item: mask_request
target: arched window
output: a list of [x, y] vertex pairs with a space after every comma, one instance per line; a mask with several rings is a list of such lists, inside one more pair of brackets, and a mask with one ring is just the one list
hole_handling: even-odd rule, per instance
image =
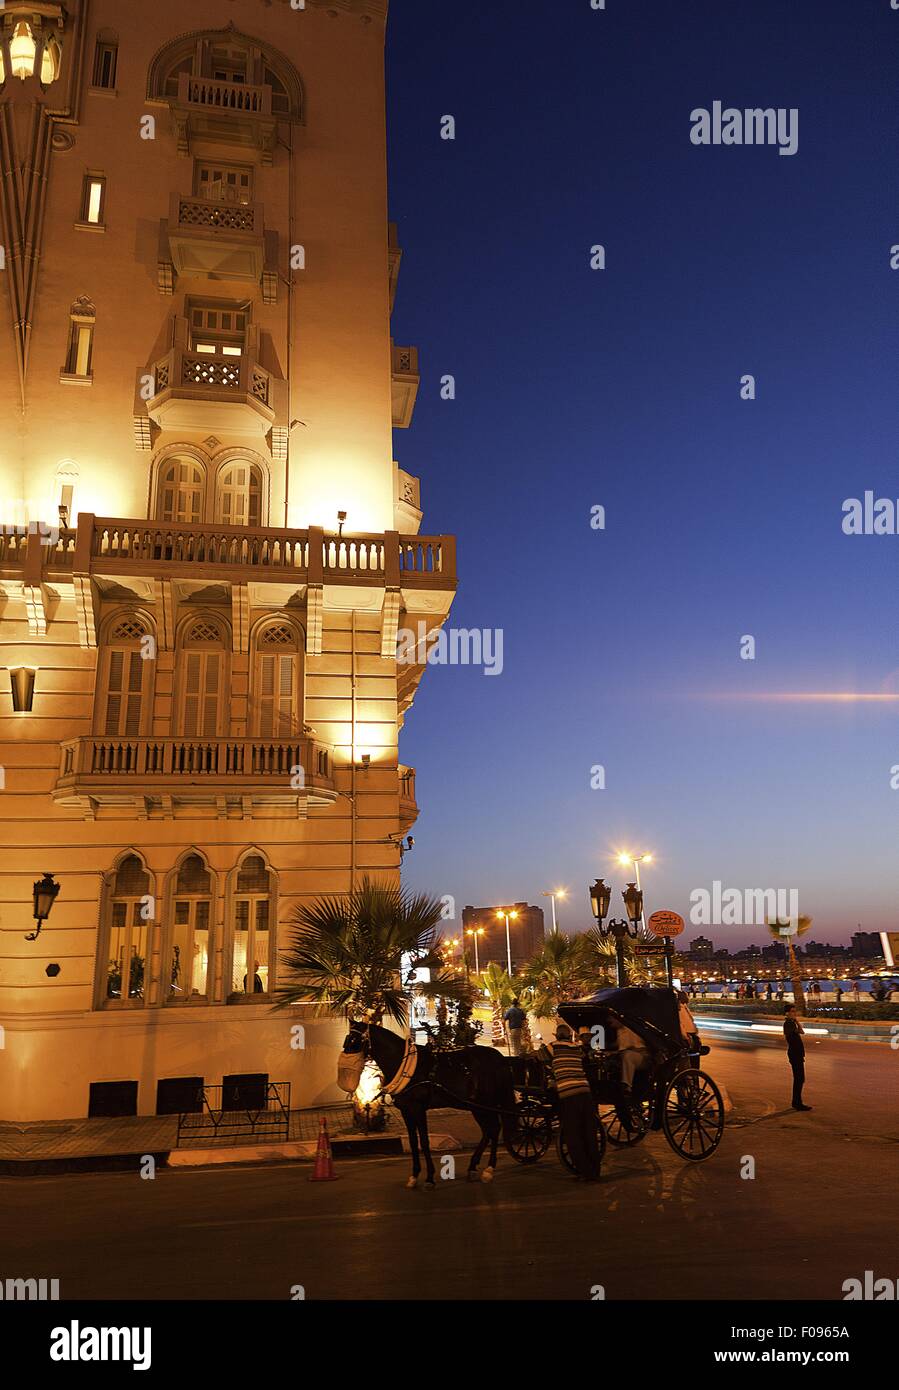
[[138, 615], [126, 615], [113, 623], [101, 659], [103, 679], [98, 685], [99, 701], [98, 732], [108, 736], [139, 737], [144, 728], [145, 716], [150, 704], [150, 672], [153, 662], [147, 659], [150, 649], [146, 640], [150, 636], [146, 623]]
[[168, 1002], [184, 1002], [205, 997], [207, 990], [212, 904], [212, 889], [211, 874], [200, 856], [194, 853], [184, 860], [177, 875], [172, 906], [172, 923], [168, 971], [164, 983]]
[[244, 860], [237, 872], [232, 905], [233, 914], [232, 953], [232, 994], [264, 994], [269, 992], [273, 981], [274, 943], [271, 876], [261, 856], [250, 856]]
[[[150, 66], [147, 91], [149, 98], [178, 100], [181, 75], [199, 79], [212, 79], [214, 83], [228, 85], [208, 95], [206, 100], [238, 109], [252, 109], [256, 91], [260, 86], [269, 88], [272, 115], [283, 119], [302, 122], [304, 103], [303, 87], [298, 74], [285, 56], [251, 36], [230, 28], [191, 33], [173, 40], [157, 52]], [[239, 94], [240, 87], [249, 89], [245, 101]]]
[[149, 875], [137, 855], [131, 855], [122, 860], [112, 880], [105, 930], [106, 950], [101, 958], [105, 966], [102, 997], [106, 1004], [122, 1003], [143, 1004], [145, 993], [145, 972], [148, 955], [148, 933], [153, 914]]
[[254, 686], [253, 717], [255, 727], [254, 732], [263, 737], [287, 738], [295, 734], [302, 728], [301, 717], [300, 653], [297, 633], [289, 623], [275, 623], [264, 628], [257, 638]]
[[188, 737], [204, 737], [213, 738], [218, 735], [223, 711], [227, 708], [226, 689], [226, 647], [223, 627], [216, 619], [203, 617], [193, 620], [185, 630], [182, 641], [183, 653], [178, 665], [180, 674], [180, 689], [178, 725], [181, 733]]
[[199, 523], [203, 518], [203, 508], [205, 488], [205, 470], [198, 461], [183, 456], [164, 461], [160, 469], [157, 492], [157, 520], [169, 523]]
[[259, 466], [243, 461], [236, 461], [223, 467], [218, 476], [216, 504], [216, 521], [227, 525], [259, 527], [262, 523], [262, 478]]

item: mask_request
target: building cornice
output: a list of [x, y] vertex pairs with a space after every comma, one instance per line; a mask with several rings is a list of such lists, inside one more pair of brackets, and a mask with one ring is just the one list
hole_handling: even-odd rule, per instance
[[[337, 18], [341, 14], [353, 15], [367, 22], [378, 20], [384, 23], [387, 18], [389, 0], [304, 0], [308, 9], [324, 9]], [[291, 0], [261, 0], [262, 4], [269, 8], [274, 2], [285, 7], [289, 6]]]

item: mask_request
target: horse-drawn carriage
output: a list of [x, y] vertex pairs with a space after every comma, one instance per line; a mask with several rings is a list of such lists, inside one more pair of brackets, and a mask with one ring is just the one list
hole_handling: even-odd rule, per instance
[[[651, 1130], [662, 1130], [670, 1146], [683, 1158], [697, 1162], [710, 1156], [719, 1145], [724, 1129], [724, 1105], [714, 1080], [697, 1067], [699, 1055], [709, 1049], [691, 1047], [680, 1031], [677, 996], [671, 988], [604, 989], [586, 998], [559, 1005], [559, 1015], [584, 1042], [586, 1071], [596, 1103], [597, 1134], [601, 1158], [608, 1142], [616, 1147], [630, 1147], [642, 1141]], [[534, 1054], [510, 1059], [516, 1095], [515, 1127], [505, 1144], [517, 1162], [534, 1163], [544, 1156], [555, 1137], [559, 1159], [574, 1172], [558, 1120], [558, 1104], [549, 1064]], [[647, 1049], [647, 1065], [636, 1072], [630, 1089], [622, 1081], [622, 1059], [615, 1044], [619, 1027], [635, 1033]]]

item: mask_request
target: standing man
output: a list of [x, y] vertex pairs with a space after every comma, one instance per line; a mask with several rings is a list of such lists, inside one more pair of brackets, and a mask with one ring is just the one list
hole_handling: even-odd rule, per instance
[[540, 1055], [551, 1063], [553, 1078], [558, 1092], [560, 1120], [564, 1140], [576, 1168], [578, 1177], [587, 1182], [596, 1182], [600, 1179], [601, 1160], [597, 1135], [597, 1121], [596, 1106], [588, 1081], [584, 1064], [584, 1050], [581, 1043], [573, 1039], [572, 1030], [566, 1023], [560, 1023], [556, 1029], [554, 1044], [540, 1048]]
[[678, 1005], [679, 1025], [683, 1039], [690, 1049], [690, 1065], [695, 1069], [699, 1068], [699, 1053], [701, 1042], [695, 1020], [688, 1006], [688, 996], [682, 990], [678, 996]]
[[802, 1091], [805, 1080], [805, 1051], [803, 1039], [804, 1031], [796, 1014], [795, 1005], [790, 1004], [785, 1007], [785, 1019], [783, 1028], [788, 1054], [788, 1059], [793, 1075], [793, 1084], [792, 1107], [798, 1111], [808, 1111], [813, 1108], [803, 1103]]
[[509, 1009], [505, 1012], [504, 1017], [507, 1026], [509, 1042], [510, 1056], [521, 1056], [521, 1034], [523, 1025], [526, 1020], [526, 1015], [520, 1007], [519, 997], [515, 996]]

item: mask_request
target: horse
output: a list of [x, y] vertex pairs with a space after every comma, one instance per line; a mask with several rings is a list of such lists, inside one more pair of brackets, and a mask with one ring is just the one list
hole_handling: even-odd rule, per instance
[[[515, 1100], [512, 1075], [506, 1059], [491, 1049], [474, 1045], [443, 1052], [422, 1045], [412, 1044], [380, 1025], [350, 1021], [350, 1031], [343, 1043], [343, 1054], [359, 1054], [375, 1062], [385, 1078], [385, 1086], [391, 1086], [403, 1068], [412, 1074], [393, 1097], [407, 1128], [413, 1169], [405, 1187], [416, 1189], [421, 1171], [419, 1144], [427, 1167], [426, 1190], [435, 1189], [435, 1171], [429, 1143], [427, 1109], [443, 1106], [471, 1111], [481, 1130], [481, 1138], [471, 1158], [467, 1173], [468, 1181], [492, 1182], [496, 1168], [498, 1143], [501, 1127], [505, 1142], [510, 1144], [515, 1132]], [[489, 1142], [490, 1152], [487, 1168], [479, 1175], [480, 1160]]]

